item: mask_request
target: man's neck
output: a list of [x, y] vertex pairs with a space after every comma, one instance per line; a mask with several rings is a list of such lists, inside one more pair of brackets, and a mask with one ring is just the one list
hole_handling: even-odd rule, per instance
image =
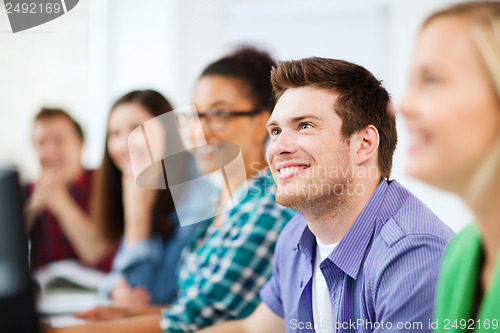
[[328, 199], [316, 203], [302, 212], [307, 221], [308, 226], [312, 233], [324, 244], [331, 244], [340, 242], [340, 241], [354, 223], [370, 199], [378, 185], [380, 180], [369, 182], [362, 184], [366, 190], [355, 196], [351, 191], [341, 196], [333, 196]]

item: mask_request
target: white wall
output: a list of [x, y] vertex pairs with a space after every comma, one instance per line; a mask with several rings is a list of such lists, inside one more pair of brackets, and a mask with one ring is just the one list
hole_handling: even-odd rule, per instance
[[173, 50], [178, 43], [178, 5], [176, 1], [142, 0], [139, 7], [137, 1], [127, 0], [89, 0], [90, 4], [89, 24], [89, 43], [88, 47], [90, 75], [89, 79], [90, 87], [89, 101], [91, 106], [88, 113], [88, 119], [92, 126], [88, 144], [89, 148], [88, 157], [89, 164], [95, 167], [99, 165], [104, 147], [105, 131], [106, 122], [110, 107], [115, 99], [132, 90], [139, 89], [154, 89], [167, 95], [170, 101], [177, 105], [175, 97], [180, 93], [174, 77], [178, 76], [177, 53]]
[[[406, 86], [408, 62], [416, 33], [421, 22], [431, 11], [456, 0], [315, 0], [306, 2], [297, 0], [144, 0], [139, 2], [130, 0], [82, 0], [74, 9], [61, 18], [23, 34], [9, 34], [4, 8], [0, 8], [0, 164], [13, 163], [20, 165], [26, 178], [33, 178], [37, 171], [30, 146], [30, 119], [38, 107], [45, 103], [67, 107], [86, 127], [88, 136], [85, 161], [88, 166], [98, 166], [102, 154], [107, 113], [113, 100], [131, 89], [153, 88], [163, 93], [177, 106], [188, 105], [193, 84], [204, 66], [229, 51], [240, 42], [252, 42], [265, 47], [281, 60], [312, 55], [341, 58], [357, 62], [371, 70], [382, 80], [396, 102], [400, 99]], [[470, 212], [453, 196], [439, 192], [404, 175], [405, 152], [408, 141], [403, 119], [398, 119], [399, 143], [394, 162], [393, 176], [413, 191], [443, 219], [457, 231], [472, 218]]]
[[57, 19], [37, 28], [12, 35], [4, 5], [0, 3], [0, 164], [19, 165], [23, 171], [24, 178], [31, 178], [38, 172], [38, 164], [33, 155], [30, 136], [33, 116], [42, 105], [67, 108], [84, 127], [88, 127], [87, 116], [89, 92], [88, 87], [88, 54], [89, 8], [86, 1], [82, 1], [73, 10]]

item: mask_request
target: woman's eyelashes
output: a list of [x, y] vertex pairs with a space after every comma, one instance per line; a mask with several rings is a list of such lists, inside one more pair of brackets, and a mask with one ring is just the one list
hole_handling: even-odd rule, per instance
[[432, 86], [440, 83], [442, 80], [441, 76], [436, 73], [432, 70], [423, 70], [420, 75], [420, 83], [424, 86]]
[[422, 84], [425, 86], [432, 86], [437, 84], [440, 83], [440, 79], [436, 76], [432, 75], [427, 75], [422, 78]]

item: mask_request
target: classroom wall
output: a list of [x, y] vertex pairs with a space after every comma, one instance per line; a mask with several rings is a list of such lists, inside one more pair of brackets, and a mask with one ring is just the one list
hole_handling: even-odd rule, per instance
[[89, 127], [87, 116], [89, 95], [88, 82], [89, 61], [88, 56], [89, 24], [89, 7], [87, 1], [82, 1], [70, 13], [46, 24], [28, 31], [12, 34], [4, 5], [0, 3], [0, 165], [16, 165], [20, 167], [25, 179], [34, 178], [38, 170], [37, 161], [34, 157], [31, 142], [32, 117], [42, 105], [57, 106], [68, 109], [72, 114], [85, 128]]
[[[455, 0], [355, 0], [315, 0], [306, 2], [297, 0], [144, 0], [139, 2], [130, 0], [81, 0], [75, 8], [63, 17], [24, 33], [11, 34], [4, 9], [0, 9], [0, 164], [19, 164], [25, 180], [37, 178], [38, 169], [30, 144], [31, 117], [42, 104], [66, 107], [86, 127], [87, 141], [84, 162], [88, 167], [97, 167], [101, 158], [104, 144], [106, 117], [113, 100], [131, 89], [154, 88], [167, 95], [176, 107], [190, 104], [190, 92], [197, 77], [204, 66], [241, 43], [252, 43], [267, 48], [277, 59], [291, 59], [314, 55], [339, 58], [357, 62], [371, 70], [382, 80], [396, 102], [401, 98], [406, 86], [409, 57], [419, 25], [428, 13]], [[473, 216], [456, 197], [431, 188], [405, 176], [404, 169], [408, 139], [403, 120], [398, 116], [399, 144], [395, 155], [393, 176], [414, 192], [456, 231], [460, 230]]]

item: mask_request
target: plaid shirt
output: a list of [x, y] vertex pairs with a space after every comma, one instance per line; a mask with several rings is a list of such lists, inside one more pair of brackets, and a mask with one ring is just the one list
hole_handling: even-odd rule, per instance
[[[46, 210], [39, 215], [35, 221], [29, 236], [31, 241], [30, 262], [31, 269], [34, 270], [42, 266], [51, 262], [66, 259], [74, 259], [79, 260], [79, 258], [60, 226], [57, 219], [51, 212]], [[81, 176], [70, 186], [69, 190], [70, 194], [84, 212], [89, 213], [90, 199], [93, 171], [91, 170], [85, 170]], [[106, 271], [110, 270], [113, 255], [106, 257], [96, 268]], [[28, 199], [34, 191], [36, 184], [29, 184], [26, 189]]]
[[[274, 197], [275, 188], [271, 173], [267, 170], [261, 172], [248, 182], [249, 193], [237, 207], [225, 213], [221, 217], [224, 222], [220, 228], [213, 228], [209, 222], [207, 227], [196, 230], [185, 248], [181, 259], [182, 265], [179, 270], [178, 295], [175, 302], [163, 311], [160, 325], [164, 332], [189, 332], [224, 321], [243, 318], [251, 314], [260, 302], [259, 291], [265, 284], [272, 274], [272, 260], [276, 241], [280, 231], [293, 215], [294, 211], [277, 204]], [[235, 197], [243, 195], [241, 190], [235, 192]]]

